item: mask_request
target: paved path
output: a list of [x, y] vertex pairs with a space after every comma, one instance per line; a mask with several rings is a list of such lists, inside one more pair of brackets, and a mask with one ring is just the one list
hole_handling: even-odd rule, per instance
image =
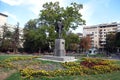
[[115, 59], [120, 60], [120, 54], [119, 56], [115, 56], [111, 57], [111, 59]]

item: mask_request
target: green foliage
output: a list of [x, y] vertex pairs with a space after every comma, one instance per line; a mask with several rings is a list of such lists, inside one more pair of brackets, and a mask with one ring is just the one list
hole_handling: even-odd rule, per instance
[[10, 26], [5, 24], [5, 25], [2, 26], [2, 31], [3, 31], [1, 40], [0, 49], [2, 52], [12, 51], [16, 51], [15, 54], [17, 51], [18, 47], [20, 47], [19, 44], [20, 41], [19, 36], [20, 36], [19, 31], [19, 26], [18, 24], [17, 28], [13, 28], [13, 30], [12, 31], [8, 29], [12, 26]]
[[107, 51], [111, 53], [114, 53], [118, 51], [116, 50], [118, 46], [119, 48], [120, 46], [120, 32], [116, 32], [118, 33], [109, 33], [106, 37], [106, 45], [105, 46]]
[[117, 33], [116, 34], [115, 40], [117, 41], [115, 41], [116, 47], [120, 47], [120, 32], [119, 32]]
[[7, 39], [6, 38], [3, 42], [2, 40], [1, 51], [5, 52], [3, 51], [9, 51], [7, 50], [11, 51], [12, 49], [12, 44], [11, 40]]
[[107, 51], [111, 53], [114, 52], [115, 52], [115, 38], [116, 34], [114, 33], [108, 33], [110, 34], [106, 35], [106, 45], [105, 46]]
[[67, 49], [68, 47], [69, 46], [70, 48], [70, 45], [68, 45], [71, 41], [73, 45], [74, 42], [75, 47], [78, 42], [79, 41], [77, 36], [75, 34], [71, 34], [70, 41], [66, 38], [70, 37], [65, 34], [71, 29], [75, 29], [74, 30], [80, 25], [81, 25], [81, 23], [85, 24], [85, 21], [81, 18], [82, 16], [80, 12], [79, 11], [83, 8], [82, 4], [72, 3], [70, 4], [72, 5], [65, 7], [67, 8], [60, 7], [59, 2], [54, 2], [56, 3], [50, 2], [49, 3], [45, 3], [43, 6], [43, 8], [40, 12], [39, 17], [38, 19], [29, 20], [26, 24], [24, 30], [24, 38], [25, 40], [24, 45], [25, 51], [30, 52], [34, 52], [43, 51], [47, 50], [48, 52], [51, 48], [52, 52], [54, 48], [54, 42], [58, 35], [55, 31], [56, 23], [58, 20], [63, 19], [62, 22], [64, 26], [64, 28], [62, 32], [62, 37], [66, 39], [66, 42], [70, 42], [69, 43], [66, 43]]
[[32, 19], [28, 21], [25, 26], [25, 29], [29, 30], [30, 29], [36, 29], [37, 27], [37, 25], [36, 25], [38, 21], [37, 19]]
[[65, 39], [66, 43], [65, 41], [66, 45], [66, 50], [72, 51], [76, 51], [78, 48], [78, 44], [80, 41], [79, 36], [78, 35], [73, 33], [68, 33], [70, 34], [66, 35]]
[[5, 51], [11, 50], [12, 48], [12, 38], [13, 32], [11, 32], [8, 28], [9, 26], [5, 24], [5, 25], [2, 26], [2, 32], [3, 30], [2, 35], [0, 33], [1, 37], [0, 50], [4, 52]]
[[62, 18], [65, 20], [63, 20], [64, 26], [64, 30], [67, 31], [71, 28], [74, 29], [75, 29], [79, 26], [77, 25], [80, 25], [82, 21], [84, 25], [85, 21], [81, 19], [83, 18], [80, 17], [82, 17], [81, 13], [78, 12], [83, 8], [82, 4], [73, 3], [72, 2], [70, 6], [68, 6], [65, 8], [59, 6], [59, 2], [54, 2], [56, 3], [49, 2], [51, 3], [47, 3], [43, 5], [43, 10], [41, 10], [40, 17], [39, 19], [43, 21], [48, 24], [50, 25], [48, 26], [54, 25], [52, 24], [56, 24], [54, 23]]
[[[27, 30], [24, 36], [25, 38], [24, 46], [25, 50], [25, 51], [30, 52], [38, 52], [39, 50], [43, 50], [43, 52], [46, 48], [47, 50], [49, 46], [48, 47], [50, 38], [48, 36], [47, 38], [46, 31], [46, 26], [41, 26], [43, 27], [40, 27], [35, 30]], [[50, 35], [52, 35], [51, 33]], [[52, 39], [51, 40], [52, 42]]]

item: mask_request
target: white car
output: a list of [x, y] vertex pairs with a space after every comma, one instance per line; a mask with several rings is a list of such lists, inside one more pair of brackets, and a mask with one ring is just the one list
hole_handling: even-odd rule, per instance
[[97, 53], [97, 49], [93, 48], [92, 48], [88, 50], [88, 54], [91, 55], [96, 55]]

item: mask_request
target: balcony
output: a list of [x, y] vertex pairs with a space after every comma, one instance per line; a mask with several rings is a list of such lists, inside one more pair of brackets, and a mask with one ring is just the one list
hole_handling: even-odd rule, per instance
[[100, 38], [104, 36], [103, 35], [99, 35]]

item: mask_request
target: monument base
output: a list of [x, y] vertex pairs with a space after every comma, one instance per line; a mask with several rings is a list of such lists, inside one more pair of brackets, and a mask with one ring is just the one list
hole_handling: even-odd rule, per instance
[[56, 38], [55, 43], [54, 56], [65, 56], [66, 55], [65, 52], [65, 40], [63, 39], [57, 39]]
[[55, 56], [45, 55], [41, 58], [38, 59], [51, 61], [58, 62], [70, 62], [78, 60], [74, 58], [76, 57], [71, 56], [65, 56], [59, 57], [61, 56]]

